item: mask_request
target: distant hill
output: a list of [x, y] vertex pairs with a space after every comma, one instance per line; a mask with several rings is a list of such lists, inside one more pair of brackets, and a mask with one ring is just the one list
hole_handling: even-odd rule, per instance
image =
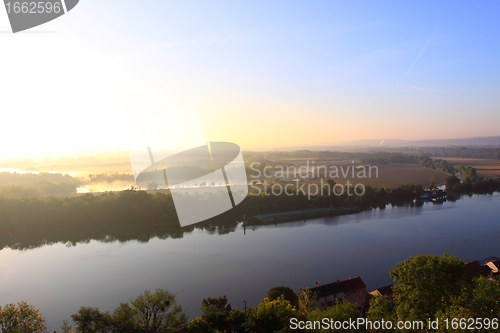
[[279, 147], [276, 147], [275, 150], [293, 150], [297, 149], [320, 150], [354, 151], [369, 148], [387, 148], [410, 147], [477, 147], [495, 148], [500, 147], [500, 136], [491, 136], [489, 137], [479, 137], [452, 139], [430, 140], [411, 140], [389, 139], [356, 140], [333, 142], [311, 146]]

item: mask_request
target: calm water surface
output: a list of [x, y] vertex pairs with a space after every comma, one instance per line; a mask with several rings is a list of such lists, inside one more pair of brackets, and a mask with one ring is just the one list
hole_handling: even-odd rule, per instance
[[500, 256], [500, 194], [485, 196], [465, 197], [457, 201], [440, 204], [427, 203], [422, 207], [389, 207], [384, 210], [374, 210], [354, 215], [326, 218], [261, 227], [246, 228], [246, 234], [241, 226], [224, 235], [198, 230], [186, 234], [180, 239], [153, 239], [146, 243], [136, 241], [106, 243], [95, 241], [70, 247], [59, 244], [23, 251], [7, 249], [0, 250], [0, 305], [24, 300], [40, 309], [52, 330], [59, 329], [60, 324], [82, 306], [92, 306], [111, 311], [119, 304], [139, 295], [147, 289], [164, 288], [177, 293], [177, 300], [191, 318], [198, 316], [202, 298], [226, 295], [234, 308], [242, 308], [244, 298], [249, 306], [255, 306], [264, 298], [271, 287], [285, 285], [297, 290], [301, 287], [314, 286], [315, 282], [326, 283], [359, 275], [363, 279], [369, 290], [392, 283], [388, 272], [398, 262], [419, 253], [441, 254], [445, 252], [470, 260], [494, 255]]

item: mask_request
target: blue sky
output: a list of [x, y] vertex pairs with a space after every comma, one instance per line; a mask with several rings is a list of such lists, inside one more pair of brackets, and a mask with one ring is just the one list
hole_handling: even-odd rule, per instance
[[[270, 148], [274, 146], [319, 144], [337, 141], [363, 139], [433, 139], [499, 135], [500, 115], [500, 45], [500, 5], [497, 1], [411, 2], [389, 1], [177, 1], [81, 0], [79, 6], [63, 17], [33, 30], [56, 32], [51, 34], [15, 35], [0, 34], [10, 52], [3, 61], [5, 70], [12, 71], [0, 79], [10, 83], [19, 76], [19, 71], [41, 76], [47, 73], [38, 68], [43, 62], [58, 68], [50, 59], [64, 57], [69, 65], [51, 73], [52, 80], [45, 83], [46, 103], [36, 104], [45, 114], [64, 119], [63, 123], [43, 122], [32, 128], [35, 136], [40, 127], [60, 129], [76, 122], [82, 130], [90, 128], [97, 133], [104, 133], [100, 140], [79, 139], [61, 144], [57, 134], [35, 147], [21, 142], [15, 151], [73, 149], [126, 149], [126, 134], [135, 126], [138, 116], [151, 115], [189, 105], [196, 105], [208, 140], [232, 141], [248, 148]], [[31, 106], [16, 99], [0, 106], [12, 111], [11, 120], [24, 121], [18, 114], [31, 112]], [[72, 84], [79, 87], [79, 94], [67, 92], [68, 102], [54, 107], [50, 91], [65, 89]], [[27, 65], [24, 56], [35, 49], [40, 53], [40, 61]], [[71, 112], [66, 106], [83, 95], [87, 104]], [[7, 17], [0, 17], [0, 26], [8, 30]], [[19, 86], [8, 84], [14, 95]], [[40, 90], [35, 84], [27, 89]]]

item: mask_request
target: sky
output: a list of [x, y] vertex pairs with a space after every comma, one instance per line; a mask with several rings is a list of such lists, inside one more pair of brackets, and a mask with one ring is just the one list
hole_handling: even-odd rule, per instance
[[86, 151], [127, 151], [129, 134], [142, 122], [156, 115], [190, 106], [196, 106], [207, 141], [225, 141], [237, 143], [244, 149], [270, 149], [274, 147], [320, 145], [338, 141], [376, 139], [442, 139], [500, 135], [500, 19], [500, 3], [493, 1], [413, 2], [387, 1], [251, 1], [82, 0], [74, 9], [60, 18], [24, 32], [12, 34], [5, 10], [0, 9], [0, 109], [2, 126], [0, 130], [0, 158]]

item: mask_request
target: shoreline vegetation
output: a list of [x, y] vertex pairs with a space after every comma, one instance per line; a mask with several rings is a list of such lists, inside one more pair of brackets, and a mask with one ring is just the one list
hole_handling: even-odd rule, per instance
[[[329, 195], [307, 196], [301, 193], [292, 196], [250, 195], [239, 205], [233, 209], [218, 216], [188, 227], [180, 228], [171, 195], [158, 192], [153, 195], [143, 191], [128, 190], [117, 193], [108, 193], [97, 196], [90, 194], [68, 197], [30, 197], [20, 198], [0, 196], [0, 248], [27, 249], [55, 243], [65, 243], [69, 246], [93, 239], [108, 241], [123, 241], [134, 239], [147, 242], [151, 237], [166, 238], [179, 238], [195, 229], [204, 229], [222, 234], [231, 232], [246, 217], [247, 224], [252, 224], [252, 217], [257, 215], [313, 209], [336, 208], [356, 206], [363, 210], [378, 208], [383, 209], [388, 205], [399, 206], [415, 206], [423, 205], [423, 201], [417, 199], [424, 193], [424, 187], [420, 185], [408, 185], [390, 189], [366, 187], [366, 192], [363, 196]], [[449, 176], [446, 183], [448, 189], [447, 200], [452, 201], [457, 200], [461, 195], [490, 194], [500, 191], [500, 180], [481, 179], [476, 181], [468, 180], [461, 182], [456, 176]], [[215, 193], [197, 197], [196, 200], [205, 200]]]

